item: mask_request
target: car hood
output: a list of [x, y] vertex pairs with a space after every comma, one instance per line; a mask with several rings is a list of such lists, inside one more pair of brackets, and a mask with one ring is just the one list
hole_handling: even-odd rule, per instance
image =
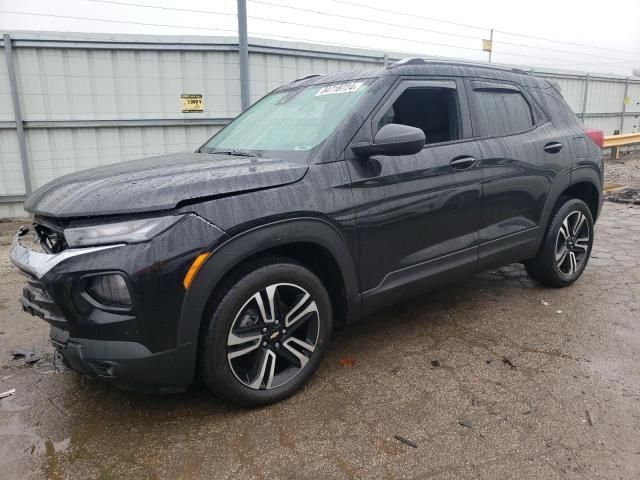
[[125, 162], [91, 169], [64, 176], [52, 181], [33, 192], [25, 201], [25, 209], [32, 213], [53, 217], [81, 217], [164, 210], [174, 208], [181, 202], [196, 200], [262, 189], [295, 182], [302, 179], [308, 169], [307, 165], [266, 158], [243, 157], [220, 154], [178, 153]]

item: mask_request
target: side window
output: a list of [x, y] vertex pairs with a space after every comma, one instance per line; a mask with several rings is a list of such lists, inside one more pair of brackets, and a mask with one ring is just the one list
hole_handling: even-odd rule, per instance
[[520, 91], [513, 88], [488, 87], [474, 88], [473, 92], [474, 100], [473, 104], [474, 112], [474, 128], [478, 136], [498, 136], [518, 133], [530, 129], [534, 124], [533, 114], [530, 105]]
[[407, 125], [422, 129], [425, 134], [427, 144], [445, 142], [460, 138], [460, 128], [458, 114], [456, 90], [450, 88], [412, 87], [405, 90], [384, 113], [375, 127], [377, 132], [384, 125], [392, 123]]

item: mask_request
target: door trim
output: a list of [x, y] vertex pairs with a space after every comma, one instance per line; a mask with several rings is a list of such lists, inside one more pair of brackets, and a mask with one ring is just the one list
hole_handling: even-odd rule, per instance
[[474, 246], [397, 270], [386, 274], [379, 285], [362, 293], [363, 314], [367, 314], [387, 306], [415, 296], [419, 293], [423, 293], [449, 282], [472, 275], [475, 270], [478, 256], [478, 247]]
[[538, 225], [524, 230], [484, 242], [479, 245], [478, 260], [476, 271], [481, 272], [489, 269], [527, 260], [535, 256], [542, 240], [542, 236], [546, 227]]

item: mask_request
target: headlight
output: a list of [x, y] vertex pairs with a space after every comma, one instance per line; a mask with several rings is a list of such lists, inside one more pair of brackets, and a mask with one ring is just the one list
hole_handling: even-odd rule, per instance
[[91, 246], [104, 244], [123, 243], [131, 243], [142, 242], [150, 239], [167, 229], [181, 219], [183, 215], [174, 215], [121, 222], [90, 226], [68, 228], [64, 230], [64, 234], [68, 247], [74, 247]]

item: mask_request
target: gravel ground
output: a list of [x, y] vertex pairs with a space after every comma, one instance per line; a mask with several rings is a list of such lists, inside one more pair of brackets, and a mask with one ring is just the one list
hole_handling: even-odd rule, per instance
[[615, 184], [622, 185], [640, 190], [640, 153], [635, 153], [625, 156], [619, 160], [605, 160], [605, 182]]
[[[640, 207], [607, 202], [597, 228], [592, 258], [582, 278], [571, 288], [549, 289], [533, 283], [518, 264], [485, 273], [380, 312], [334, 334], [327, 356], [305, 389], [282, 403], [255, 410], [241, 410], [226, 405], [198, 389], [174, 396], [142, 395], [121, 391], [100, 382], [84, 381], [77, 374], [54, 371], [46, 323], [21, 311], [17, 302], [24, 280], [8, 262], [8, 242], [17, 224], [0, 224], [0, 392], [15, 387], [16, 395], [0, 400], [0, 478], [55, 479], [135, 479], [382, 478], [640, 479], [640, 239]], [[9, 351], [19, 345], [34, 348], [43, 358], [33, 366], [11, 358]], [[412, 441], [418, 448], [397, 441], [396, 434]]]

